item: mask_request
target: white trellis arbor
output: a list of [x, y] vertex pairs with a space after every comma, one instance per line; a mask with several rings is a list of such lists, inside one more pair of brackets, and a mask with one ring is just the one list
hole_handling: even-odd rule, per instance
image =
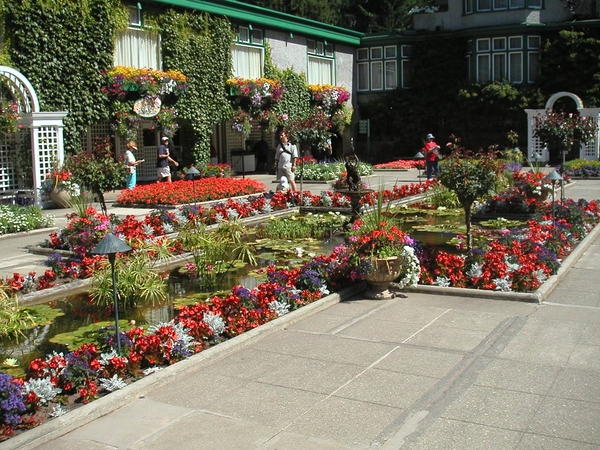
[[[528, 157], [531, 158], [536, 153], [542, 156], [542, 161], [549, 161], [549, 151], [544, 147], [544, 143], [534, 136], [534, 127], [536, 118], [546, 115], [548, 111], [552, 111], [556, 100], [562, 97], [569, 97], [574, 101], [577, 109], [581, 117], [591, 117], [595, 122], [598, 128], [600, 113], [600, 108], [584, 108], [582, 100], [576, 95], [569, 92], [558, 92], [549, 98], [544, 109], [526, 109], [528, 121]], [[596, 139], [586, 145], [581, 145], [579, 158], [583, 159], [592, 160], [600, 159], [600, 137], [597, 133]]]
[[[63, 162], [64, 158], [63, 129], [63, 119], [68, 112], [41, 112], [38, 99], [33, 87], [23, 74], [12, 68], [0, 65], [0, 82], [6, 87], [14, 102], [18, 105], [21, 116], [21, 129], [15, 133], [9, 134], [0, 140], [0, 193], [5, 197], [21, 189], [33, 189], [36, 204], [41, 204], [42, 200], [39, 189], [46, 175], [51, 172], [53, 161]], [[24, 173], [23, 168], [30, 169], [32, 173], [28, 174]]]

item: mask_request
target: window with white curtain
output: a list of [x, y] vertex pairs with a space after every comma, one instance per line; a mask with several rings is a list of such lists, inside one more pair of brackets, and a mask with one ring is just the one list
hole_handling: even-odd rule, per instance
[[385, 61], [385, 89], [395, 89], [397, 86], [397, 60], [391, 60], [389, 61]]
[[383, 61], [378, 61], [376, 62], [371, 62], [371, 90], [383, 90]]
[[307, 39], [307, 51], [308, 55], [307, 80], [309, 84], [326, 84], [335, 85], [335, 58], [333, 45], [325, 41], [316, 41], [311, 39]]
[[253, 79], [262, 78], [263, 60], [263, 50], [261, 47], [257, 47], [234, 44], [232, 48], [233, 72], [234, 76], [244, 78]]
[[250, 26], [238, 26], [238, 32], [231, 50], [232, 54], [233, 72], [234, 77], [238, 77], [250, 79], [255, 79], [263, 77], [264, 57], [264, 35], [262, 30], [249, 25]]
[[308, 56], [308, 67], [307, 80], [309, 84], [327, 84], [334, 85], [333, 68], [333, 60], [329, 59], [312, 56]]
[[359, 91], [369, 91], [369, 62], [362, 62], [358, 64], [358, 80], [357, 85]]
[[131, 28], [117, 34], [116, 47], [114, 55], [114, 66], [124, 66], [136, 68], [143, 68], [145, 67], [157, 70], [161, 70], [160, 38], [159, 34], [152, 31]]

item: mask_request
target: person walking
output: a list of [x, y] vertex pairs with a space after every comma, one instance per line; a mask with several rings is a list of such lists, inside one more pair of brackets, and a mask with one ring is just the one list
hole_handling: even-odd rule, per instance
[[426, 164], [426, 171], [427, 179], [430, 179], [440, 172], [439, 162], [440, 156], [440, 146], [435, 142], [434, 137], [430, 132], [426, 138], [426, 142], [423, 150], [425, 154]]
[[157, 182], [165, 181], [166, 182], [171, 183], [171, 173], [169, 165], [169, 162], [174, 164], [177, 168], [178, 162], [171, 158], [169, 148], [169, 138], [165, 136], [161, 138], [161, 143], [158, 148], [157, 161], [156, 165], [157, 169]]
[[126, 189], [133, 189], [136, 185], [137, 178], [136, 173], [137, 166], [145, 160], [137, 160], [134, 155], [132, 151], [137, 151], [137, 147], [135, 146], [135, 142], [129, 141], [126, 145], [127, 150], [124, 155], [124, 160], [127, 170]]
[[277, 146], [275, 158], [275, 165], [278, 171], [277, 177], [280, 178], [284, 175], [287, 179], [293, 193], [297, 191], [295, 180], [296, 163], [298, 158], [298, 152], [297, 147], [289, 142], [287, 134], [285, 130], [281, 130], [279, 134], [280, 144]]

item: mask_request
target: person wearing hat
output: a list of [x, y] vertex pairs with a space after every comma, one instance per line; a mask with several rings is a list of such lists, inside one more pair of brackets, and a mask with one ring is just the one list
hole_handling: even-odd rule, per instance
[[127, 170], [126, 189], [133, 189], [136, 185], [136, 169], [138, 165], [145, 161], [143, 160], [136, 160], [133, 151], [137, 151], [137, 147], [135, 146], [135, 142], [129, 141], [126, 145], [127, 150], [124, 155], [124, 160]]
[[430, 132], [426, 137], [426, 141], [425, 145], [423, 149], [425, 155], [426, 165], [426, 174], [428, 180], [434, 176], [441, 171], [438, 162], [440, 158], [440, 146], [435, 142], [434, 137]]
[[179, 163], [170, 157], [169, 146], [169, 138], [165, 136], [161, 138], [161, 143], [158, 148], [157, 163], [156, 162], [157, 172], [157, 182], [164, 181], [171, 183], [171, 170], [170, 172], [169, 162], [173, 163], [176, 167]]

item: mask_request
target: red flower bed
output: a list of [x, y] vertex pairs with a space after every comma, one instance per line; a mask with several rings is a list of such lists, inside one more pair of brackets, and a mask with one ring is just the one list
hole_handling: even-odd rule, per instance
[[410, 169], [418, 168], [416, 169], [425, 169], [425, 160], [399, 160], [395, 161], [379, 164], [373, 166], [374, 169], [403, 170]]
[[195, 181], [176, 181], [172, 183], [158, 183], [137, 186], [133, 189], [122, 191], [117, 200], [118, 205], [143, 205], [147, 206], [162, 205], [174, 205], [209, 201], [238, 196], [253, 194], [266, 191], [266, 186], [258, 181], [250, 179], [220, 178], [214, 177], [212, 178], [205, 178]]

